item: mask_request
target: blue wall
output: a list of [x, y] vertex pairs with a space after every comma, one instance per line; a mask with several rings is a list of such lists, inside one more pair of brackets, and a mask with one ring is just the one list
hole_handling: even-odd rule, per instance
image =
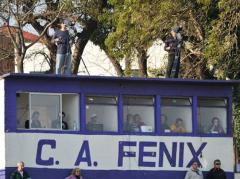
[[[80, 172], [82, 172], [83, 179], [184, 179], [186, 172], [187, 171], [134, 171], [126, 171], [108, 170], [102, 171], [104, 170], [85, 170]], [[26, 168], [26, 169], [33, 179], [63, 179], [71, 173], [71, 170], [67, 169], [47, 169]], [[11, 172], [15, 170], [15, 168], [7, 168], [6, 171], [6, 178], [9, 178]], [[227, 173], [227, 179], [234, 179], [234, 173]], [[206, 172], [204, 172], [204, 175], [206, 175]]]

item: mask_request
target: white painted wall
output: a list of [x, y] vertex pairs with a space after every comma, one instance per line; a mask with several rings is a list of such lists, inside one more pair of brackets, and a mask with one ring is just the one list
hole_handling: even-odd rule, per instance
[[0, 81], [0, 107], [1, 105], [0, 110], [0, 170], [5, 168], [5, 130], [4, 132], [5, 124], [5, 115], [4, 117], [5, 111], [5, 107], [4, 102], [5, 104], [4, 98], [5, 94], [4, 85], [4, 81], [2, 78]]
[[235, 178], [236, 179], [240, 179], [240, 173], [235, 173], [234, 179]]
[[[212, 166], [213, 161], [217, 158], [225, 162], [223, 162], [221, 167], [228, 172], [233, 172], [234, 161], [233, 156], [233, 142], [232, 138], [222, 137], [207, 137], [199, 138], [201, 137], [165, 136], [146, 136], [112, 135], [97, 135], [69, 134], [33, 133], [6, 133], [6, 163], [7, 167], [14, 167], [17, 160], [18, 161], [24, 161], [28, 167], [39, 168], [47, 167], [48, 168], [57, 168], [61, 169], [66, 168], [73, 168], [83, 143], [83, 141], [87, 141], [89, 145], [89, 149], [92, 162], [96, 161], [99, 165], [95, 166], [88, 166], [86, 162], [82, 162], [79, 167], [82, 169], [99, 170], [153, 170], [157, 171], [162, 170], [181, 171], [185, 171], [187, 170], [186, 166], [192, 158], [192, 154], [187, 144], [190, 141], [196, 152], [204, 141], [207, 143], [202, 152], [202, 157], [199, 159], [204, 167], [200, 169], [207, 172]], [[162, 167], [158, 165], [159, 161], [159, 154], [160, 142], [163, 142], [171, 154], [173, 142], [177, 143], [176, 159], [177, 165], [172, 167], [164, 154], [163, 156], [163, 165]], [[48, 145], [42, 146], [41, 160], [47, 160], [51, 157], [53, 157], [54, 161], [51, 166], [45, 166], [37, 164], [36, 161], [38, 143], [42, 139], [56, 141], [56, 148], [52, 148]], [[156, 146], [144, 146], [144, 152], [151, 152], [157, 154], [150, 156], [144, 156], [144, 161], [154, 162], [156, 166], [148, 167], [142, 167], [138, 164], [140, 149], [139, 142], [152, 142], [156, 143]], [[136, 142], [136, 146], [126, 146], [123, 148], [124, 152], [133, 152], [137, 155], [134, 157], [124, 157], [122, 166], [118, 166], [119, 146], [123, 141], [131, 141]], [[181, 155], [179, 151], [180, 142], [184, 144], [183, 159], [183, 167], [178, 165], [179, 155]]]

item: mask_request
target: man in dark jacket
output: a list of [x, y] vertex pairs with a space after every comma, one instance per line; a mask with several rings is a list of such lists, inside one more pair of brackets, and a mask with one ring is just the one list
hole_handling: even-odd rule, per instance
[[29, 175], [24, 169], [24, 162], [20, 161], [22, 162], [18, 162], [17, 165], [17, 170], [12, 173], [10, 177], [10, 179], [31, 179]]
[[55, 32], [52, 38], [52, 42], [56, 44], [57, 46], [56, 62], [56, 66], [55, 68], [56, 74], [66, 74], [70, 75], [71, 73], [71, 52], [70, 37], [69, 32], [66, 27], [68, 21], [61, 19], [59, 21], [58, 28]]
[[227, 179], [226, 176], [225, 171], [220, 168], [221, 164], [221, 161], [218, 159], [217, 158], [214, 162], [214, 168], [211, 169], [207, 174], [207, 179]]
[[164, 50], [168, 52], [168, 63], [166, 75], [167, 78], [178, 78], [178, 76], [180, 65], [180, 54], [182, 38], [180, 32], [179, 32], [181, 28], [177, 27], [177, 28], [171, 30], [170, 35], [165, 42]]

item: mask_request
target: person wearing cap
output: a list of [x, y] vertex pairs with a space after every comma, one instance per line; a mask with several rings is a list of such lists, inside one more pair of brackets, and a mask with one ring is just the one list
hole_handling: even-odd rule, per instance
[[31, 179], [30, 175], [24, 170], [24, 163], [25, 162], [21, 161], [17, 163], [17, 169], [10, 175], [10, 179]]
[[88, 122], [86, 126], [87, 128], [87, 130], [92, 131], [94, 130], [92, 126], [95, 126], [93, 125], [97, 124], [97, 115], [96, 114], [92, 114], [90, 117], [90, 121]]
[[56, 29], [54, 34], [52, 38], [52, 42], [56, 44], [57, 46], [56, 62], [55, 73], [58, 74], [71, 74], [71, 51], [70, 40], [70, 36], [68, 31], [66, 28], [67, 21], [62, 19], [60, 21], [59, 19], [58, 29]]
[[203, 175], [201, 171], [199, 170], [197, 161], [193, 161], [191, 167], [189, 171], [187, 171], [187, 172], [184, 179], [203, 179]]
[[214, 160], [214, 166], [207, 174], [207, 178], [205, 179], [227, 179], [226, 176], [226, 175], [223, 169], [221, 169], [221, 161], [219, 159], [215, 159], [217, 160]]
[[164, 50], [168, 52], [168, 63], [167, 67], [166, 76], [167, 78], [171, 78], [172, 77], [177, 78], [178, 76], [179, 71], [180, 67], [180, 54], [181, 44], [182, 38], [180, 33], [178, 32], [182, 29], [178, 27], [173, 29], [170, 32], [170, 36], [166, 39], [165, 43]]

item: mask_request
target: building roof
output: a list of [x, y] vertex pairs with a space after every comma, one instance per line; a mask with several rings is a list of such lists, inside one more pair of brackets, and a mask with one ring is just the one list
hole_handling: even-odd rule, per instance
[[29, 80], [27, 79], [38, 80], [53, 80], [58, 79], [56, 80], [71, 81], [76, 81], [74, 80], [81, 81], [97, 81], [101, 82], [114, 81], [119, 83], [123, 82], [132, 83], [132, 82], [136, 83], [156, 83], [160, 83], [166, 85], [191, 85], [212, 86], [233, 86], [238, 85], [240, 84], [240, 80], [200, 80], [190, 79], [170, 78], [152, 78], [132, 77], [124, 77], [104, 76], [96, 76], [70, 75], [66, 75], [46, 74], [40, 74], [12, 73], [11, 73], [1, 76], [0, 80], [1, 78], [10, 79], [24, 79]]
[[[29, 32], [23, 31], [23, 35], [25, 39], [26, 40], [32, 42], [37, 40], [38, 36]], [[0, 33], [5, 34], [3, 35], [9, 36], [8, 32], [8, 28], [7, 26], [3, 26], [1, 27], [0, 28]], [[17, 28], [16, 27], [12, 27], [11, 25], [10, 30], [14, 33], [18, 32], [17, 31]]]

